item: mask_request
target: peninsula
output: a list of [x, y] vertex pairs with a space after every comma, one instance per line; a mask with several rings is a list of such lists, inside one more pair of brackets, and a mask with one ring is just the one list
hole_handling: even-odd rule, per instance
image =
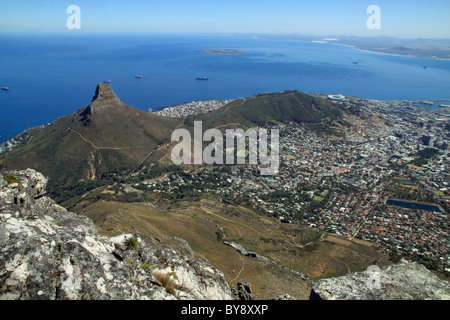
[[293, 34], [288, 35], [284, 34], [240, 34], [245, 37], [277, 40], [298, 41], [321, 43], [326, 43], [351, 47], [361, 50], [380, 53], [420, 58], [450, 60], [450, 39], [434, 39], [412, 38], [398, 38], [383, 36], [366, 37], [362, 36], [331, 35], [323, 37], [319, 37], [311, 35]]

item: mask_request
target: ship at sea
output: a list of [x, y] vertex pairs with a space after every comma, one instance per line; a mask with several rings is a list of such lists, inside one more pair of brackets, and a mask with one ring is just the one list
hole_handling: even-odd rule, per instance
[[1, 90], [5, 90], [6, 91], [10, 89], [7, 87], [1, 87]]
[[112, 83], [111, 82], [110, 80], [106, 80], [104, 81], [103, 82], [103, 83], [108, 84]]
[[135, 75], [135, 79], [136, 78], [140, 79], [144, 77], [141, 75]]
[[208, 77], [197, 77], [196, 80], [208, 80]]

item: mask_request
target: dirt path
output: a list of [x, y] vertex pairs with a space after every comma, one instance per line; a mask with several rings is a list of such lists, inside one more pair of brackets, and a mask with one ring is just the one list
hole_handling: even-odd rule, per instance
[[239, 257], [242, 262], [242, 266], [241, 269], [233, 280], [229, 281], [232, 283], [236, 282], [245, 268], [245, 261], [241, 254], [237, 253]]
[[90, 144], [94, 149], [98, 149], [117, 150], [136, 149], [143, 149], [146, 147], [99, 147], [94, 144], [91, 140], [85, 138], [82, 134], [71, 128], [68, 129], [74, 133], [75, 133], [81, 137], [81, 139]]

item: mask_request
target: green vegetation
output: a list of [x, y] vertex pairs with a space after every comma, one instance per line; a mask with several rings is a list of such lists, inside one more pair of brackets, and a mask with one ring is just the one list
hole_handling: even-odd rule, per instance
[[134, 262], [130, 259], [125, 259], [124, 261], [129, 264], [133, 266], [134, 266]]
[[411, 179], [403, 178], [404, 179], [397, 178], [393, 178], [385, 191], [389, 192], [392, 197], [398, 199], [414, 201], [425, 202], [434, 202], [432, 195], [424, 191], [422, 187], [417, 183]]
[[418, 151], [417, 156], [419, 157], [412, 161], [412, 165], [413, 164], [417, 166], [421, 166], [427, 164], [429, 159], [433, 158], [434, 157], [438, 154], [439, 154], [439, 150], [438, 150], [434, 148], [425, 148], [425, 149]]
[[435, 195], [437, 197], [442, 197], [446, 195], [442, 192], [443, 191], [438, 190], [432, 190], [432, 191]]
[[313, 201], [317, 202], [321, 202], [325, 199], [322, 197], [318, 196], [314, 196]]
[[237, 124], [241, 126], [264, 126], [271, 122], [275, 123], [280, 122], [315, 123], [319, 123], [325, 119], [339, 119], [342, 115], [342, 111], [329, 101], [296, 91], [287, 91], [278, 93], [268, 93], [245, 99], [239, 99], [216, 111], [205, 114], [195, 116], [195, 120], [203, 120], [206, 127], [215, 127], [228, 124]]
[[19, 184], [20, 182], [18, 178], [16, 176], [12, 175], [7, 175], [2, 178], [9, 184], [13, 184], [15, 183]]
[[70, 207], [78, 201], [77, 197], [82, 195], [97, 188], [114, 184], [117, 181], [112, 177], [102, 178], [94, 180], [81, 181], [77, 184], [70, 185], [64, 186], [60, 186], [57, 182], [53, 180], [49, 181], [47, 189], [50, 197], [55, 201], [60, 204], [64, 204], [64, 206]]
[[138, 243], [136, 238], [132, 237], [126, 240], [127, 248], [129, 250], [138, 250]]

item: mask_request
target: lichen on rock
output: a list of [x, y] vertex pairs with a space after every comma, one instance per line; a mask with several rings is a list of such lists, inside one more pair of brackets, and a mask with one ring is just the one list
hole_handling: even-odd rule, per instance
[[[169, 247], [154, 247], [152, 239], [138, 234], [131, 234], [108, 238], [100, 235], [92, 221], [86, 217], [67, 211], [45, 195], [46, 178], [42, 174], [30, 169], [7, 173], [15, 176], [19, 182], [10, 184], [0, 176], [0, 299], [63, 300], [70, 299], [99, 300], [143, 300], [198, 299], [227, 300], [232, 299], [231, 291], [222, 273], [203, 260], [187, 260]], [[172, 288], [165, 286], [154, 274], [166, 273], [173, 281]]]

